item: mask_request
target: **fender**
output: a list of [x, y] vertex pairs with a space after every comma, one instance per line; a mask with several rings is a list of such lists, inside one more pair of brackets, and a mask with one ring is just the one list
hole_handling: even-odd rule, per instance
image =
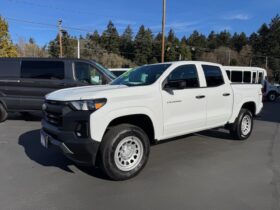
[[161, 131], [162, 133], [163, 131], [163, 126], [158, 122], [162, 122], [159, 120], [157, 121], [158, 123], [154, 123], [156, 122], [156, 117], [150, 109], [146, 107], [130, 107], [126, 108], [122, 108], [113, 110], [107, 113], [106, 111], [93, 113], [90, 117], [90, 128], [91, 138], [96, 141], [101, 142], [107, 128], [110, 123], [117, 118], [132, 115], [143, 114], [150, 118], [154, 127], [155, 137], [156, 140], [158, 136], [160, 136]]

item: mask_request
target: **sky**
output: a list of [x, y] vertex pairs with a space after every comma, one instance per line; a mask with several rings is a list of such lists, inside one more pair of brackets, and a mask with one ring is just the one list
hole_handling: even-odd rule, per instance
[[[128, 24], [132, 27], [135, 35], [140, 25], [144, 24], [145, 26], [150, 28], [155, 34], [161, 31], [162, 0], [81, 0], [77, 1], [71, 0], [0, 0], [0, 15], [8, 21], [12, 40], [15, 44], [21, 38], [27, 40], [32, 36], [38, 44], [42, 46], [46, 44], [52, 39], [54, 39], [57, 33], [57, 20], [62, 19], [62, 26], [68, 28], [68, 32], [72, 35], [79, 36], [98, 29], [100, 33], [105, 30], [109, 20], [112, 20], [119, 32], [121, 34]], [[248, 35], [258, 30], [262, 23], [269, 23], [272, 18], [278, 13], [280, 13], [280, 0], [198, 0], [194, 1], [186, 0], [167, 0], [167, 5], [166, 22], [167, 32], [172, 28], [178, 37], [187, 36], [195, 30], [207, 35], [213, 30], [217, 32], [226, 30], [232, 33], [237, 32], [244, 32]]]

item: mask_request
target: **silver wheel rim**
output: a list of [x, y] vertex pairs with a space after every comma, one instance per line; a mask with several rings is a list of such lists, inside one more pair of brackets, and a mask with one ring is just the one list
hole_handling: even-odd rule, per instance
[[117, 146], [117, 147], [114, 154], [114, 160], [117, 167], [122, 171], [128, 171], [132, 170], [137, 167], [142, 159], [143, 155], [143, 145], [141, 141], [138, 137], [133, 136], [129, 136], [121, 140]]
[[270, 95], [270, 100], [273, 101], [275, 100], [275, 95], [273, 94]]
[[241, 127], [242, 134], [246, 136], [247, 135], [250, 133], [252, 124], [251, 119], [251, 117], [249, 115], [245, 115], [242, 120]]

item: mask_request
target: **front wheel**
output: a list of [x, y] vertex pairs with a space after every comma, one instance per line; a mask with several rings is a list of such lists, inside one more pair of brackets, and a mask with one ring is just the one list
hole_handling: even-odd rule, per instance
[[248, 138], [251, 134], [253, 127], [253, 117], [252, 112], [246, 109], [241, 109], [241, 110], [237, 118], [233, 124], [231, 124], [229, 129], [230, 131], [230, 133], [234, 139], [239, 140], [244, 140]]
[[129, 124], [122, 124], [109, 128], [104, 137], [101, 144], [100, 151], [101, 163], [101, 167], [104, 173], [110, 178], [114, 180], [125, 180], [133, 177], [137, 175], [143, 168], [147, 162], [149, 156], [149, 152], [150, 146], [148, 137], [144, 131], [140, 128], [136, 126]]

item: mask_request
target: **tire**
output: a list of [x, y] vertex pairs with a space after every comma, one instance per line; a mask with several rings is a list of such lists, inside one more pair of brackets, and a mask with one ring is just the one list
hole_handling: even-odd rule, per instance
[[143, 169], [146, 164], [148, 160], [150, 148], [150, 144], [149, 139], [146, 133], [140, 128], [136, 126], [129, 124], [121, 124], [116, 126], [109, 128], [104, 137], [100, 146], [100, 164], [101, 168], [105, 174], [111, 179], [116, 181], [129, 179], [135, 176]]
[[8, 115], [8, 114], [4, 106], [0, 103], [0, 122], [3, 122], [7, 119]]
[[277, 97], [275, 92], [270, 92], [267, 96], [268, 101], [272, 102], [276, 101], [276, 99]]
[[230, 133], [234, 139], [239, 140], [246, 140], [250, 136], [253, 129], [253, 117], [252, 112], [246, 109], [241, 109], [241, 110], [237, 118], [233, 124], [231, 124], [229, 129], [230, 131]]

